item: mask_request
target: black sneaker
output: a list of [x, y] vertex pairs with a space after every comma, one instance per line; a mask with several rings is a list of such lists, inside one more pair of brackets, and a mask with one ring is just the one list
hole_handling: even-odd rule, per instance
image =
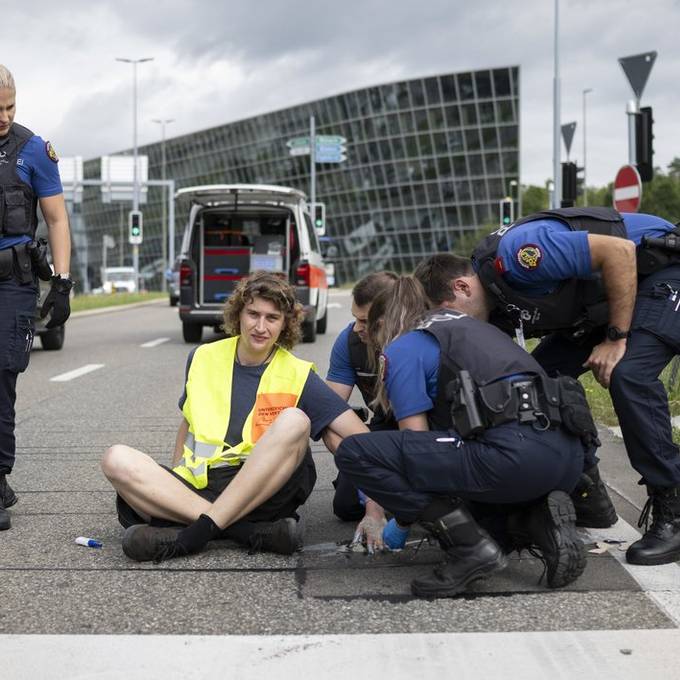
[[257, 522], [255, 530], [250, 536], [251, 553], [262, 551], [272, 552], [286, 555], [290, 555], [302, 548], [302, 528], [301, 523], [290, 517], [270, 522]]
[[414, 579], [411, 584], [412, 593], [418, 597], [429, 598], [454, 597], [464, 592], [469, 584], [475, 581], [485, 579], [507, 566], [507, 559], [503, 551], [497, 543], [490, 538], [482, 535], [479, 541], [472, 545], [456, 545], [446, 549], [446, 562], [435, 568], [432, 575]]
[[586, 564], [585, 546], [579, 537], [576, 528], [576, 518], [573, 504], [569, 496], [563, 491], [553, 491], [539, 502], [510, 516], [508, 520], [508, 530], [513, 542], [513, 548], [520, 552], [525, 549], [543, 560], [546, 568], [548, 587], [553, 588], [564, 587], [578, 578], [584, 571]]
[[176, 556], [180, 556], [174, 549], [177, 536], [183, 527], [153, 527], [146, 524], [137, 524], [126, 529], [122, 542], [123, 551], [129, 558], [139, 562], [152, 561], [158, 562]]
[[593, 467], [583, 473], [576, 488], [571, 495], [576, 514], [576, 525], [581, 527], [606, 528], [613, 526], [619, 519], [606, 487], [600, 477], [597, 465]]

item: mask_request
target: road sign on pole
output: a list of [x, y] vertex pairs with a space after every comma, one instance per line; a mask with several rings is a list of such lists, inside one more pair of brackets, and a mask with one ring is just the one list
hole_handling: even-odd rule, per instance
[[576, 127], [576, 122], [570, 122], [572, 123], [563, 124], [561, 127], [561, 131], [567, 154], [567, 160], [569, 160], [570, 151]]
[[619, 58], [619, 62], [629, 82], [639, 103], [639, 101], [654, 63], [657, 56], [657, 51], [652, 51], [645, 53]]
[[635, 166], [629, 165], [624, 165], [617, 173], [614, 184], [613, 201], [614, 208], [620, 212], [637, 212], [640, 206], [642, 194], [642, 183], [638, 172]]

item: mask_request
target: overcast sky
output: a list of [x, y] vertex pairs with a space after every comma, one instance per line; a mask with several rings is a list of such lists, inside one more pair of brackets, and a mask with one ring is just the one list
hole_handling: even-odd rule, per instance
[[[17, 120], [52, 142], [61, 156], [81, 155], [86, 159], [132, 147], [132, 66], [115, 62], [116, 57], [155, 59], [139, 67], [139, 144], [160, 140], [160, 126], [151, 122], [153, 118], [175, 118], [166, 131], [170, 137], [374, 84], [437, 74], [511, 65], [521, 66], [522, 182], [542, 185], [552, 174], [553, 77], [554, 73], [554, 0], [347, 0], [331, 2], [324, 0], [64, 0], [60, 2], [29, 0], [3, 7], [0, 61], [13, 71], [17, 84]], [[570, 159], [583, 164], [583, 89], [593, 88], [587, 96], [587, 184], [599, 186], [612, 181], [618, 168], [628, 160], [626, 103], [633, 95], [617, 58], [655, 50], [659, 53], [642, 98], [642, 105], [655, 107], [655, 165], [665, 167], [680, 151], [680, 0], [560, 0], [561, 123], [578, 122]]]

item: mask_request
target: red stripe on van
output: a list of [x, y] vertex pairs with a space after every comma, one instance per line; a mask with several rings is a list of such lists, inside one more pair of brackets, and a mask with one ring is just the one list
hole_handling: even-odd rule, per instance
[[222, 248], [205, 247], [204, 250], [206, 254], [213, 255], [250, 255], [251, 250], [247, 248], [230, 248], [226, 249]]
[[325, 269], [310, 265], [310, 287], [317, 288], [327, 288], [328, 286], [326, 274]]

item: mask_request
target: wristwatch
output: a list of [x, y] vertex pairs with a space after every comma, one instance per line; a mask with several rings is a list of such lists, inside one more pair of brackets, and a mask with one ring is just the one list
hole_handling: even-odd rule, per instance
[[69, 293], [73, 287], [74, 283], [68, 274], [64, 277], [59, 274], [52, 277], [52, 281], [55, 288], [58, 292], [63, 293]]
[[620, 330], [617, 326], [608, 326], [606, 333], [607, 339], [613, 341], [624, 339], [630, 338], [630, 331], [624, 331]]

